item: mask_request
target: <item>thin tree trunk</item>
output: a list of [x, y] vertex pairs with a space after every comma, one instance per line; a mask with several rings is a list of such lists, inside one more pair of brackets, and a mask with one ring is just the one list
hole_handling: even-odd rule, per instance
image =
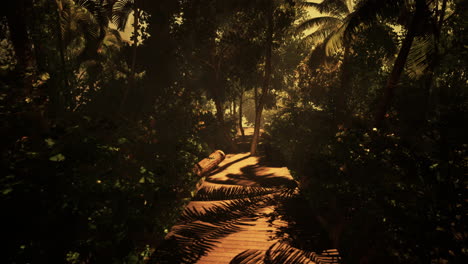
[[233, 105], [233, 116], [237, 115], [236, 114], [236, 109], [237, 107], [235, 97], [234, 98], [232, 103]]
[[239, 119], [238, 121], [239, 127], [242, 137], [245, 137], [245, 134], [242, 123], [243, 113], [243, 95], [244, 91], [242, 90], [240, 94], [239, 103]]
[[265, 64], [265, 70], [264, 81], [262, 89], [262, 93], [258, 99], [258, 104], [256, 108], [255, 118], [254, 131], [253, 137], [250, 150], [251, 155], [257, 155], [257, 148], [259, 140], [260, 133], [261, 117], [266, 96], [268, 93], [270, 84], [271, 66], [272, 47], [273, 27], [273, 12], [272, 1], [270, 1], [267, 8], [267, 21], [266, 42], [265, 49], [266, 47]]
[[374, 122], [374, 127], [380, 127], [382, 122], [383, 121], [392, 101], [397, 84], [402, 73], [405, 65], [414, 39], [420, 23], [422, 18], [422, 12], [424, 8], [424, 0], [417, 0], [415, 13], [411, 22], [407, 33], [401, 47], [391, 72], [384, 89], [384, 95], [375, 115]]
[[423, 84], [424, 94], [424, 99], [425, 99], [421, 118], [426, 122], [429, 110], [429, 107], [431, 103], [431, 96], [434, 78], [436, 69], [440, 59], [439, 48], [440, 38], [442, 26], [444, 19], [447, 4], [447, 0], [443, 0], [441, 8], [439, 14], [438, 6], [436, 6], [436, 18], [433, 25], [434, 27], [434, 44], [433, 42], [434, 47], [434, 51], [432, 55], [432, 60], [429, 64], [424, 73], [424, 80]]
[[[218, 95], [216, 95], [215, 94], [214, 99], [216, 110], [216, 115], [217, 121], [221, 124], [219, 125], [224, 125], [224, 107]], [[216, 87], [215, 89], [217, 89]]]
[[[60, 77], [59, 84], [63, 86], [68, 93], [70, 91], [68, 83], [67, 72], [67, 68], [65, 56], [65, 49], [64, 45], [61, 24], [61, 13], [63, 8], [63, 4], [60, 0], [56, 0], [57, 9], [56, 13], [57, 33], [57, 45], [59, 52], [61, 66], [59, 72], [60, 70]], [[59, 93], [60, 85], [54, 92], [55, 102], [55, 106], [53, 110], [56, 113], [58, 113], [65, 108], [65, 98]]]
[[258, 91], [257, 86], [254, 86], [254, 100], [255, 112], [257, 112], [258, 104]]
[[138, 40], [139, 18], [139, 13], [138, 9], [137, 0], [134, 0], [133, 9], [134, 22], [133, 25], [133, 38], [134, 36], [133, 42], [132, 53], [131, 66], [131, 70], [129, 78], [129, 83], [126, 89], [125, 89], [123, 97], [121, 102], [120, 109], [122, 110], [126, 102], [128, 96], [129, 90], [133, 90], [134, 92], [136, 81], [136, 62], [137, 52]]
[[344, 48], [344, 55], [342, 64], [341, 69], [341, 78], [340, 89], [336, 95], [336, 112], [335, 116], [337, 124], [343, 125], [346, 120], [347, 107], [346, 104], [346, 94], [349, 90], [351, 85], [350, 82], [351, 77], [350, 72], [349, 62], [350, 58], [350, 46], [348, 43]]
[[139, 19], [139, 12], [137, 6], [137, 0], [134, 0], [134, 11], [133, 9], [134, 15], [134, 23], [133, 27], [134, 31], [133, 33], [134, 37], [133, 42], [132, 59], [131, 70], [131, 74], [132, 84], [133, 86], [135, 82], [135, 78], [136, 68], [135, 70], [136, 65], [137, 47], [138, 43], [138, 39]]
[[229, 145], [231, 149], [229, 150], [232, 151], [236, 151], [237, 149], [236, 145], [231, 136], [229, 132], [229, 128], [227, 127], [226, 126], [224, 116], [224, 105], [221, 98], [218, 90], [220, 85], [219, 84], [219, 70], [216, 70], [215, 75], [215, 84], [212, 88], [213, 98], [215, 103], [216, 111], [216, 118], [220, 127], [222, 131], [223, 136], [225, 140]]

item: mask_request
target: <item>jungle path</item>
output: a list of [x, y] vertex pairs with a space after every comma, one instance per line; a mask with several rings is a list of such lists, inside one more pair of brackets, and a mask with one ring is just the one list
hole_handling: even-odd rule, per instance
[[[261, 157], [251, 156], [249, 152], [242, 152], [233, 154], [227, 154], [225, 159], [204, 180], [200, 181], [198, 192], [186, 207], [180, 223], [174, 226], [166, 238], [169, 244], [173, 246], [173, 252], [178, 251], [179, 256], [171, 260], [166, 259], [157, 263], [198, 263], [203, 264], [226, 263], [263, 263], [263, 259], [268, 256], [279, 263], [338, 263], [337, 250], [324, 250], [320, 255], [313, 252], [304, 253], [281, 242], [288, 236], [289, 223], [277, 214], [279, 205], [278, 201], [285, 197], [291, 197], [298, 193], [297, 183], [293, 179], [287, 167], [276, 167], [264, 164]], [[237, 142], [241, 150], [246, 150], [253, 132], [253, 128], [245, 128], [245, 138], [239, 137]], [[166, 246], [169, 252], [172, 246]], [[292, 210], [301, 210], [296, 207]]]

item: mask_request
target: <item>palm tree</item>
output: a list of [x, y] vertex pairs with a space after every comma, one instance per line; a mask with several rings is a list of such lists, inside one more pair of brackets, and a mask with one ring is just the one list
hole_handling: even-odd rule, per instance
[[131, 63], [129, 81], [129, 87], [125, 91], [121, 103], [121, 108], [125, 103], [126, 99], [128, 95], [128, 91], [134, 88], [135, 84], [136, 64], [137, 51], [139, 31], [140, 27], [140, 19], [142, 10], [139, 9], [139, 4], [138, 0], [116, 0], [112, 8], [112, 21], [116, 24], [118, 29], [122, 31], [125, 30], [127, 23], [131, 13], [133, 13], [133, 34], [132, 38], [133, 42]]
[[[341, 47], [344, 49], [344, 58], [342, 64], [341, 90], [337, 99], [337, 107], [344, 106], [344, 94], [346, 86], [349, 85], [349, 76], [346, 70], [347, 58], [350, 52], [349, 46], [354, 36], [358, 35], [362, 26], [375, 26], [385, 20], [394, 19], [410, 21], [403, 26], [406, 28], [407, 32], [399, 51], [384, 89], [384, 95], [376, 112], [374, 119], [374, 126], [379, 127], [387, 112], [394, 94], [397, 84], [410, 55], [413, 43], [418, 36], [438, 33], [427, 29], [434, 28], [440, 30], [440, 26], [429, 24], [430, 20], [440, 24], [443, 18], [439, 18], [433, 19], [433, 14], [441, 13], [442, 17], [447, 7], [444, 0], [440, 12], [434, 12], [429, 9], [433, 1], [425, 0], [417, 0], [410, 2], [402, 0], [366, 0], [358, 1], [351, 13], [351, 8], [350, 1], [342, 0], [324, 0], [321, 4], [307, 2], [303, 3], [304, 6], [313, 7], [322, 13], [326, 12], [332, 15], [310, 19], [301, 24], [298, 29], [303, 30], [315, 26], [320, 28], [310, 35], [310, 38], [314, 40], [323, 40], [310, 55], [314, 58], [322, 58]], [[402, 14], [411, 14], [410, 18], [402, 16]], [[437, 11], [437, 3], [434, 8]]]
[[[56, 88], [60, 89], [63, 84], [69, 96], [64, 96], [64, 93], [60, 93], [58, 90], [54, 92], [51, 100], [56, 107], [62, 108], [68, 104], [73, 110], [75, 107], [72, 92], [69, 88], [72, 77], [68, 75], [74, 70], [79, 69], [82, 64], [88, 61], [97, 61], [101, 59], [100, 52], [102, 44], [108, 33], [108, 25], [109, 21], [107, 13], [107, 2], [94, 0], [55, 0], [56, 10], [57, 38], [57, 48], [59, 52], [61, 67], [60, 85]], [[75, 58], [71, 60], [66, 58]]]
[[324, 15], [312, 18], [305, 21], [298, 26], [297, 31], [301, 32], [307, 30], [309, 30], [318, 26], [316, 30], [308, 35], [307, 38], [318, 43], [310, 55], [310, 61], [309, 65], [314, 68], [321, 64], [326, 57], [331, 54], [342, 48], [343, 50], [343, 59], [341, 63], [341, 72], [340, 89], [335, 92], [335, 114], [336, 120], [339, 124], [345, 119], [346, 107], [346, 99], [345, 94], [349, 91], [350, 81], [349, 61], [351, 53], [351, 42], [348, 40], [344, 41], [349, 18], [352, 13], [353, 6], [350, 0], [325, 0], [321, 3], [307, 2], [301, 3], [305, 7], [312, 7]]
[[[434, 36], [436, 40], [434, 49], [435, 53], [432, 64], [431, 62], [425, 66], [432, 66], [431, 72], [435, 66], [437, 54], [437, 39], [441, 29], [447, 2], [443, 1], [441, 10], [440, 11], [440, 18], [438, 15], [438, 8], [437, 3], [433, 8], [437, 11], [434, 12], [429, 9], [432, 1], [424, 0], [415, 0], [414, 6], [411, 18], [406, 25], [406, 34], [391, 71], [384, 88], [384, 94], [374, 117], [374, 127], [380, 127], [387, 113], [394, 95], [398, 82], [406, 64], [410, 58], [410, 64], [415, 62], [414, 58], [411, 58], [411, 51], [417, 49], [417, 47], [413, 47], [413, 42], [420, 40], [418, 37], [423, 36]], [[401, 4], [402, 7], [411, 10], [411, 7]], [[424, 56], [428, 56], [428, 52], [424, 52]], [[432, 77], [428, 79], [432, 83]]]

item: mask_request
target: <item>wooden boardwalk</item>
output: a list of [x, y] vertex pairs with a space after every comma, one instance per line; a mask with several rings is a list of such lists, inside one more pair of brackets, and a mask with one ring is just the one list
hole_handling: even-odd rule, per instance
[[[251, 221], [246, 222], [248, 225], [238, 232], [229, 235], [219, 240], [217, 247], [201, 258], [197, 263], [203, 264], [206, 263], [228, 263], [236, 256], [244, 251], [249, 249], [265, 251], [277, 241], [273, 236], [277, 227], [286, 224], [279, 221], [272, 223], [268, 223], [269, 218], [268, 214], [273, 212], [273, 205], [256, 209], [257, 218]], [[203, 187], [213, 187], [226, 185], [225, 183], [234, 185], [256, 187], [276, 187], [269, 184], [264, 184], [270, 179], [275, 179], [281, 181], [291, 181], [292, 178], [287, 168], [279, 168], [257, 167], [258, 161], [258, 157], [249, 157], [250, 153], [240, 153], [242, 154], [227, 155], [226, 159], [218, 166], [222, 167], [237, 160], [241, 160], [231, 165], [228, 170], [223, 170], [218, 173], [213, 175], [206, 180]], [[244, 175], [241, 168], [251, 168], [257, 178], [252, 178], [251, 175]], [[203, 202], [190, 202], [189, 207], [203, 208]]]
[[[276, 249], [275, 253], [270, 251], [268, 255], [278, 254], [277, 259], [285, 259], [275, 263], [338, 263], [338, 254], [336, 250], [326, 251], [319, 255], [313, 252], [304, 253], [281, 242], [284, 237], [277, 235], [289, 224], [282, 219], [270, 217], [277, 207], [277, 200], [284, 194], [284, 190], [291, 190], [297, 192], [297, 185], [286, 167], [269, 167], [261, 164], [259, 158], [250, 156], [250, 153], [229, 154], [208, 177], [202, 182], [197, 194], [187, 206], [179, 224], [172, 228], [166, 239], [174, 241], [178, 248], [172, 249], [179, 252], [179, 259], [161, 261], [156, 263], [198, 263], [202, 264], [229, 263], [262, 263], [268, 250]], [[298, 262], [298, 254], [292, 253], [300, 253], [302, 261]]]

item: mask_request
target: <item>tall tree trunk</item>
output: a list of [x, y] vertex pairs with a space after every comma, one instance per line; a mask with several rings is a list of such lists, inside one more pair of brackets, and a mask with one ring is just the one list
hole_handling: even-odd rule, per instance
[[441, 31], [445, 15], [447, 4], [447, 0], [443, 0], [442, 5], [440, 10], [438, 10], [438, 2], [436, 6], [435, 18], [433, 24], [433, 42], [434, 50], [431, 55], [432, 59], [429, 64], [425, 71], [422, 85], [424, 90], [424, 101], [421, 119], [426, 122], [429, 111], [429, 107], [431, 103], [431, 96], [435, 71], [439, 63], [440, 58], [439, 49]]
[[[216, 118], [218, 122], [220, 125], [224, 125], [224, 106], [220, 99], [218, 95], [216, 95], [215, 94], [214, 99], [216, 110]], [[215, 89], [217, 89], [216, 87]]]
[[242, 137], [245, 137], [245, 134], [242, 123], [243, 113], [243, 95], [244, 91], [242, 90], [240, 94], [239, 103], [239, 119], [238, 121], [239, 127]]
[[408, 30], [397, 57], [388, 80], [384, 89], [384, 95], [377, 110], [374, 120], [374, 127], [380, 127], [390, 106], [392, 100], [394, 96], [394, 92], [400, 77], [404, 69], [412, 44], [420, 25], [422, 18], [425, 2], [424, 0], [416, 0], [416, 9]]
[[65, 49], [63, 40], [62, 27], [61, 28], [62, 22], [61, 16], [63, 9], [63, 4], [61, 0], [56, 0], [56, 20], [57, 42], [57, 47], [59, 51], [59, 56], [61, 67], [60, 67], [56, 85], [53, 89], [51, 99], [52, 109], [51, 114], [55, 115], [61, 112], [65, 109], [65, 101], [64, 96], [60, 94], [61, 88], [65, 88], [66, 92], [70, 91], [68, 83], [67, 72], [67, 68], [65, 56]]
[[232, 103], [233, 107], [233, 113], [232, 113], [234, 117], [236, 114], [236, 110], [237, 112], [236, 108], [237, 108], [235, 97], [234, 98]]
[[267, 20], [266, 41], [265, 48], [266, 52], [265, 57], [264, 80], [262, 89], [262, 93], [258, 99], [258, 104], [256, 108], [254, 130], [254, 132], [250, 150], [251, 155], [257, 155], [257, 148], [259, 140], [260, 134], [261, 117], [264, 105], [265, 98], [269, 91], [271, 70], [272, 43], [273, 31], [273, 5], [272, 1], [270, 1], [267, 8]]

